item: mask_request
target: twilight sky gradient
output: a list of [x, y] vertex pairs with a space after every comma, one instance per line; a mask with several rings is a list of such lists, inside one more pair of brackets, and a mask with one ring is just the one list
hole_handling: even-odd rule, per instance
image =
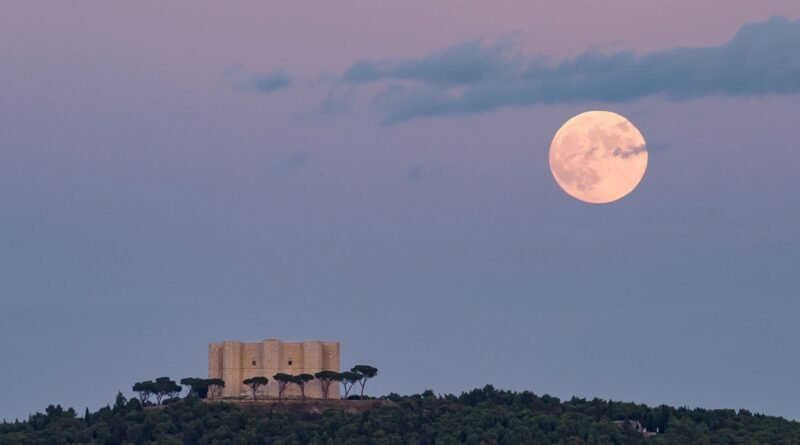
[[[6, 1], [0, 13], [0, 418], [23, 417], [54, 402], [82, 408], [103, 405], [135, 381], [162, 376], [204, 376], [209, 341], [318, 338], [341, 340], [343, 366], [364, 362], [378, 366], [381, 375], [369, 384], [372, 393], [458, 392], [487, 384], [552, 394], [692, 406], [742, 408], [799, 419], [800, 257], [800, 153], [797, 135], [800, 95], [800, 2], [789, 1], [613, 1], [539, 2], [277, 2], [145, 1], [124, 3]], [[548, 148], [554, 132], [570, 117], [588, 109], [609, 109], [628, 117], [642, 132], [650, 147], [649, 169], [638, 189], [619, 202], [599, 207], [580, 203], [559, 190], [548, 169]]]

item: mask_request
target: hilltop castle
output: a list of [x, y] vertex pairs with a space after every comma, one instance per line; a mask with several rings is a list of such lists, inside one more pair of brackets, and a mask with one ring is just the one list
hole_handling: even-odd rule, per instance
[[[209, 378], [221, 378], [226, 383], [221, 397], [236, 398], [250, 395], [249, 388], [241, 382], [248, 378], [258, 376], [263, 376], [269, 379], [268, 385], [259, 389], [259, 396], [278, 397], [278, 383], [274, 381], [273, 376], [278, 373], [296, 375], [304, 373], [312, 375], [323, 370], [340, 371], [340, 346], [338, 342], [305, 341], [301, 342], [285, 342], [273, 339], [258, 342], [249, 343], [233, 341], [209, 344]], [[306, 385], [305, 392], [307, 398], [323, 398], [321, 383], [315, 380]], [[300, 389], [295, 385], [288, 385], [284, 393], [284, 397], [300, 397]], [[328, 390], [328, 398], [338, 399], [340, 395], [339, 385], [331, 384]]]

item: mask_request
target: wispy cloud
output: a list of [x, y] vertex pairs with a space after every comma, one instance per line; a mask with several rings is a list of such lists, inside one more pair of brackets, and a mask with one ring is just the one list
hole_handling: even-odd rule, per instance
[[265, 75], [255, 74], [248, 82], [250, 87], [262, 93], [269, 94], [278, 90], [286, 88], [292, 85], [293, 81], [291, 77], [282, 69], [279, 69]]
[[424, 165], [419, 163], [417, 163], [410, 166], [407, 171], [407, 179], [412, 182], [418, 182], [424, 179], [434, 178], [438, 178], [441, 174], [441, 170], [439, 167], [429, 166]]
[[619, 147], [612, 151], [611, 155], [615, 157], [619, 157], [623, 159], [627, 159], [634, 156], [647, 151], [646, 144], [637, 146], [625, 149]]
[[776, 16], [768, 21], [744, 25], [729, 42], [719, 46], [698, 48], [675, 48], [642, 54], [629, 51], [610, 54], [587, 51], [575, 57], [553, 62], [542, 56], [530, 57], [523, 55], [513, 43], [503, 42], [487, 46], [476, 40], [462, 43], [417, 59], [366, 61], [357, 62], [342, 74], [341, 81], [354, 86], [377, 82], [387, 82], [385, 89], [374, 97], [373, 102], [382, 112], [386, 123], [394, 123], [422, 117], [487, 112], [498, 108], [558, 103], [574, 103], [594, 101], [621, 102], [657, 95], [673, 100], [715, 95], [732, 96], [748, 96], [774, 94], [792, 94], [800, 92], [800, 22]]
[[373, 61], [361, 61], [351, 66], [342, 76], [346, 82], [361, 84], [389, 78], [398, 79], [413, 80], [440, 86], [467, 85], [489, 81], [506, 74], [513, 63], [513, 54], [517, 52], [511, 42], [502, 42], [486, 47], [482, 45], [480, 40], [471, 40], [418, 59]]

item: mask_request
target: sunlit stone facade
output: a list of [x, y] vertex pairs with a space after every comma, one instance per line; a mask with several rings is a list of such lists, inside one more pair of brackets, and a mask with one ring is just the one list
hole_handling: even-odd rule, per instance
[[[259, 396], [278, 397], [278, 385], [272, 377], [279, 372], [294, 375], [305, 373], [312, 375], [323, 370], [340, 371], [340, 346], [338, 342], [307, 341], [299, 342], [285, 342], [273, 339], [253, 343], [233, 341], [209, 344], [209, 378], [221, 378], [226, 382], [222, 396], [228, 398], [244, 397], [251, 394], [249, 388], [241, 382], [249, 377], [262, 376], [269, 378], [269, 384], [259, 390]], [[308, 383], [305, 390], [307, 398], [323, 398], [321, 383], [315, 380]], [[289, 384], [284, 392], [284, 397], [299, 397], [301, 393], [297, 385]], [[338, 384], [332, 383], [328, 390], [328, 398], [339, 398], [340, 389]]]

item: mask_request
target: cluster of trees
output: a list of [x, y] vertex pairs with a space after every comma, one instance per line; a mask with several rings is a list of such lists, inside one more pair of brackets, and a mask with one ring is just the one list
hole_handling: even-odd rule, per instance
[[[184, 387], [188, 388], [187, 397], [194, 397], [202, 399], [221, 397], [225, 382], [220, 378], [206, 379], [190, 377], [181, 380], [180, 385], [168, 377], [160, 377], [152, 381], [144, 381], [135, 383], [132, 388], [143, 407], [152, 404], [150, 398], [155, 397], [155, 406], [164, 403], [173, 402], [178, 398]], [[275, 374], [272, 378], [278, 383], [278, 397], [281, 401], [288, 385], [293, 384], [298, 386], [304, 400], [306, 384], [314, 380], [318, 380], [322, 388], [323, 398], [327, 398], [331, 384], [340, 383], [344, 386], [345, 394], [344, 398], [348, 398], [353, 386], [359, 383], [361, 391], [359, 397], [364, 398], [364, 388], [368, 380], [377, 376], [378, 369], [369, 365], [356, 365], [349, 371], [340, 373], [335, 371], [326, 370], [318, 372], [313, 375], [307, 374], [293, 375], [282, 373]], [[249, 387], [254, 400], [257, 400], [258, 390], [269, 383], [269, 378], [262, 376], [251, 377], [241, 382]]]
[[[140, 403], [144, 406], [151, 405], [150, 398], [155, 397], [156, 401], [155, 405], [159, 405], [177, 399], [184, 388], [168, 377], [160, 377], [154, 380], [137, 382], [133, 385], [132, 390], [136, 393]], [[219, 379], [184, 378], [179, 383], [189, 389], [187, 396], [194, 396], [199, 398], [216, 397], [220, 395], [225, 385], [224, 381]]]
[[225, 382], [221, 379], [217, 378], [208, 379], [196, 378], [184, 378], [179, 382], [183, 385], [188, 387], [189, 389], [187, 396], [192, 396], [200, 398], [215, 398], [221, 396], [222, 390], [225, 386]]
[[181, 392], [183, 388], [168, 377], [160, 377], [152, 381], [145, 381], [134, 383], [132, 390], [137, 393], [140, 401], [144, 404], [148, 404], [150, 397], [156, 397], [156, 405], [161, 405], [162, 401], [166, 399], [171, 399], [177, 397]]
[[[360, 398], [364, 398], [364, 388], [368, 380], [377, 376], [378, 369], [369, 365], [356, 365], [349, 371], [340, 373], [335, 371], [325, 370], [318, 372], [313, 375], [309, 374], [292, 375], [283, 373], [274, 374], [273, 378], [278, 384], [278, 397], [281, 401], [285, 390], [288, 385], [293, 384], [297, 385], [300, 389], [302, 398], [305, 399], [305, 388], [308, 383], [316, 379], [320, 382], [323, 398], [328, 399], [329, 388], [331, 384], [341, 382], [344, 388], [345, 392], [344, 398], [347, 399], [350, 391], [355, 384], [359, 384], [361, 389]], [[250, 388], [255, 401], [257, 397], [257, 392], [260, 387], [268, 384], [268, 378], [261, 376], [246, 379], [242, 382]]]
[[[53, 405], [21, 422], [0, 423], [0, 445], [56, 445], [72, 443], [115, 445], [131, 444], [246, 445], [332, 444], [425, 445], [448, 444], [571, 444], [663, 445], [750, 444], [794, 445], [800, 443], [800, 423], [777, 417], [755, 414], [745, 410], [716, 410], [677, 408], [666, 406], [650, 407], [639, 404], [574, 398], [565, 401], [546, 395], [540, 396], [530, 392], [508, 392], [488, 386], [458, 395], [436, 395], [432, 391], [410, 396], [390, 395], [384, 398], [395, 403], [351, 415], [340, 410], [292, 414], [278, 410], [260, 411], [231, 404], [207, 404], [190, 397], [171, 404], [161, 410], [144, 410], [138, 399], [127, 400], [119, 393], [113, 405], [80, 416], [73, 410]], [[622, 420], [638, 421], [652, 431], [658, 428], [660, 433], [649, 439], [629, 426], [629, 422], [613, 423]]]

